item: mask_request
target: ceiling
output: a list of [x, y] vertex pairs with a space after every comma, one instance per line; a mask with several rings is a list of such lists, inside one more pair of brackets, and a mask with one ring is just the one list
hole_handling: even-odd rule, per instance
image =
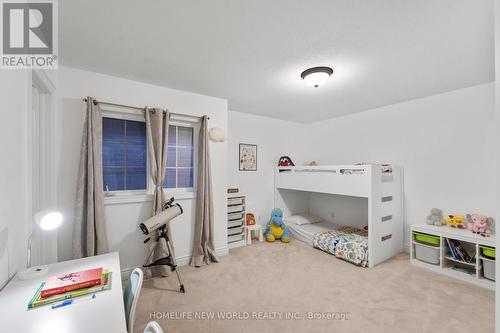
[[[356, 1], [324, 0], [251, 0], [173, 1], [101, 0], [59, 1], [60, 62], [65, 65], [212, 96], [228, 99], [230, 110], [307, 123], [313, 122], [492, 81], [494, 76], [493, 0], [360, 0]], [[306, 86], [299, 76], [303, 70], [314, 66], [331, 66], [336, 72], [326, 85], [316, 88]]]

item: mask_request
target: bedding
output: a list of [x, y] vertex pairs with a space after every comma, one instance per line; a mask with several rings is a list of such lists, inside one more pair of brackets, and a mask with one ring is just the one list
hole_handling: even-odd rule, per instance
[[368, 266], [368, 234], [366, 230], [356, 228], [348, 226], [341, 226], [333, 230], [327, 230], [316, 233], [313, 237], [313, 246], [328, 253], [357, 265], [364, 267]]
[[298, 225], [311, 224], [320, 222], [324, 221], [320, 218], [309, 214], [297, 214], [299, 215], [295, 215], [287, 217], [286, 217], [284, 222], [287, 224], [293, 224]]
[[286, 227], [291, 236], [294, 238], [309, 244], [313, 246], [313, 239], [314, 235], [323, 231], [333, 230], [339, 227], [338, 225], [324, 221], [319, 222], [311, 224], [299, 225], [287, 223]]

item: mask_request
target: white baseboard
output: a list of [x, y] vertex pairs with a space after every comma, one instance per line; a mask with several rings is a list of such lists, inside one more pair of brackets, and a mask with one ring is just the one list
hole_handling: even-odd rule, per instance
[[[189, 255], [185, 255], [176, 257], [176, 262], [178, 266], [183, 266], [188, 265], [191, 259], [192, 255], [193, 254], [187, 254]], [[137, 267], [142, 267], [142, 262], [139, 266], [126, 268], [121, 269], [121, 277], [122, 281], [126, 281], [129, 277], [132, 271]], [[229, 251], [227, 246], [223, 247], [217, 248], [214, 250], [216, 251], [216, 255], [220, 257], [229, 255]]]

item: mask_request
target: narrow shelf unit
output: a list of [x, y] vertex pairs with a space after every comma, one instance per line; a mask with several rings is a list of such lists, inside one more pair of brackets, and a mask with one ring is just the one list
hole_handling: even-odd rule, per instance
[[[446, 226], [436, 226], [424, 224], [415, 224], [411, 226], [411, 237], [410, 260], [412, 264], [452, 277], [490, 289], [495, 290], [495, 281], [487, 278], [484, 274], [484, 270], [483, 261], [487, 260], [494, 263], [494, 259], [483, 256], [481, 246], [486, 246], [491, 248], [495, 248], [495, 236], [485, 237], [473, 233], [467, 230], [448, 227]], [[434, 264], [417, 259], [416, 254], [416, 246], [422, 246], [423, 243], [427, 249], [433, 248], [436, 255], [439, 251], [439, 262]], [[464, 247], [468, 253], [473, 259], [469, 262], [454, 258], [448, 244], [449, 240]], [[422, 233], [428, 235], [439, 237], [439, 244], [434, 246], [417, 241], [414, 232]]]
[[246, 207], [246, 198], [244, 194], [238, 193], [232, 193], [227, 195], [227, 240], [229, 249], [237, 247], [246, 245], [245, 223]]

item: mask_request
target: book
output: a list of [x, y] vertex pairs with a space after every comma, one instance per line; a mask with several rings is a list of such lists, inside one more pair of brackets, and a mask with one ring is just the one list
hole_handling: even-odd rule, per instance
[[90, 269], [78, 272], [61, 274], [50, 277], [46, 282], [41, 292], [41, 297], [44, 298], [55, 295], [65, 293], [71, 291], [94, 286], [102, 284], [102, 267], [100, 268]]
[[45, 282], [42, 282], [40, 286], [37, 290], [34, 295], [31, 299], [28, 304], [28, 309], [32, 309], [38, 307], [66, 300], [75, 298], [86, 295], [95, 293], [101, 291], [110, 289], [111, 285], [111, 273], [107, 270], [103, 270], [102, 277], [102, 283], [99, 285], [87, 288], [85, 288], [51, 296], [44, 298], [41, 297], [41, 292], [44, 286], [45, 286]]
[[446, 242], [450, 250], [451, 256], [452, 254], [453, 259], [459, 260], [457, 255], [454, 250], [454, 247], [452, 246], [451, 242], [448, 238], [444, 238], [446, 239]]

